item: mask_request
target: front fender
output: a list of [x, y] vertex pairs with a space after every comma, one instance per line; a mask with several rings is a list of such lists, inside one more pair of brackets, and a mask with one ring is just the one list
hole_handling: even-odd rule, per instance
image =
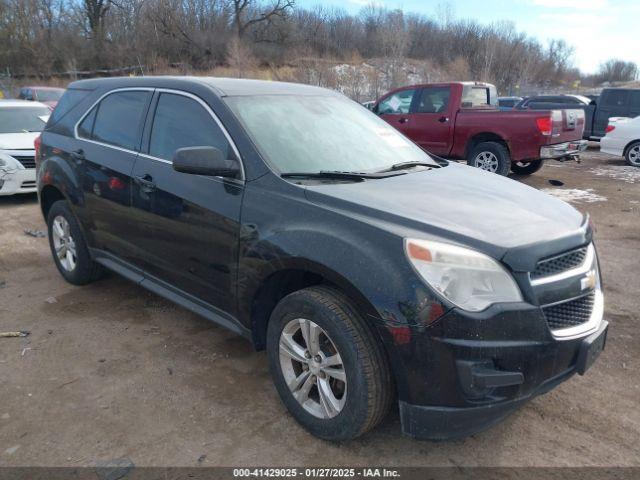
[[414, 271], [405, 255], [402, 237], [371, 222], [312, 203], [304, 196], [304, 187], [278, 185], [274, 189], [274, 179], [263, 182], [251, 182], [246, 189], [243, 204], [238, 267], [238, 306], [241, 319], [247, 319], [250, 313], [251, 303], [261, 284], [273, 273], [288, 269], [300, 269], [315, 273], [342, 288], [363, 305], [368, 306], [366, 314], [392, 325], [423, 325], [432, 319], [431, 305], [438, 301]]

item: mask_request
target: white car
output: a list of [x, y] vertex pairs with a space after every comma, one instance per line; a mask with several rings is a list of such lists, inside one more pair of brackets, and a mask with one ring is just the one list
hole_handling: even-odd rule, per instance
[[11, 195], [18, 193], [31, 193], [36, 191], [35, 155], [34, 142], [43, 129], [50, 114], [50, 109], [43, 103], [21, 100], [0, 100], [0, 196]]
[[609, 119], [609, 124], [606, 129], [606, 133], [600, 142], [602, 152], [625, 157], [626, 161], [633, 166], [640, 167], [640, 116], [634, 118], [618, 117], [613, 117]]

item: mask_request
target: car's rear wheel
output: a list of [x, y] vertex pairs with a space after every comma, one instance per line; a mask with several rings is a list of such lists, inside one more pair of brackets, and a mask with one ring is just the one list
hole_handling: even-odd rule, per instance
[[69, 282], [76, 285], [86, 284], [98, 278], [102, 270], [99, 264], [95, 263], [91, 258], [79, 224], [69, 208], [67, 202], [63, 200], [59, 200], [52, 205], [47, 216], [48, 236], [51, 250], [56, 266], [63, 277]]
[[627, 163], [632, 166], [640, 167], [640, 141], [631, 144], [627, 149], [625, 156]]
[[509, 173], [511, 162], [509, 151], [504, 145], [496, 142], [482, 142], [473, 148], [468, 155], [467, 162], [470, 165], [480, 169], [505, 176]]
[[534, 173], [538, 171], [542, 168], [543, 164], [543, 160], [539, 159], [540, 160], [536, 160], [528, 162], [512, 162], [510, 167], [512, 172], [519, 175], [529, 175]]
[[352, 439], [375, 427], [384, 417], [388, 410], [393, 393], [392, 383], [387, 361], [379, 341], [348, 299], [343, 294], [329, 287], [319, 286], [304, 289], [293, 293], [281, 300], [272, 313], [267, 331], [267, 347], [270, 367], [277, 390], [283, 402], [295, 419], [311, 433], [326, 440], [338, 441]]

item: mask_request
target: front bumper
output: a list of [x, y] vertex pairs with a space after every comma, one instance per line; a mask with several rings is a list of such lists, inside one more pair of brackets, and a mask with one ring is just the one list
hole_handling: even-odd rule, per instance
[[[466, 405], [454, 406], [437, 406], [423, 405], [400, 401], [400, 413], [403, 433], [415, 439], [446, 440], [465, 437], [486, 429], [500, 421], [531, 399], [552, 389], [576, 373], [583, 375], [604, 348], [609, 323], [602, 321], [597, 331], [588, 336], [570, 341], [532, 342], [524, 349], [509, 342], [503, 342], [503, 347], [478, 343], [455, 354], [456, 360], [456, 375], [459, 394], [466, 399]], [[469, 364], [477, 367], [470, 376]]]
[[570, 142], [566, 142], [554, 145], [544, 146], [540, 148], [540, 159], [558, 159], [577, 155], [587, 149], [588, 144], [587, 140], [578, 140]]
[[21, 193], [32, 193], [37, 191], [36, 180], [36, 170], [33, 168], [23, 169], [25, 168], [14, 169], [10, 169], [0, 166], [0, 196], [11, 195]]

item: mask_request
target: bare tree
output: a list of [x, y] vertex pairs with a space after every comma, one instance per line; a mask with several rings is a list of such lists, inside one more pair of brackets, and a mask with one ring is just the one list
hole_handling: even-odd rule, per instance
[[249, 47], [238, 37], [234, 36], [229, 43], [227, 53], [227, 64], [236, 71], [236, 76], [239, 78], [245, 77], [250, 70], [256, 66], [256, 61]]
[[609, 82], [626, 82], [635, 80], [638, 76], [638, 67], [635, 63], [617, 59], [611, 59], [600, 65], [598, 72], [595, 77], [598, 83]]
[[[456, 19], [447, 3], [440, 7], [439, 19], [371, 5], [354, 15], [343, 9], [319, 5], [310, 9], [295, 8], [293, 0], [0, 0], [0, 65], [19, 75], [59, 75], [69, 70], [90, 72], [99, 69], [122, 69], [152, 72], [204, 72], [220, 66], [232, 67], [235, 75], [290, 79], [341, 89], [355, 98], [377, 97], [389, 88], [415, 81], [442, 81], [457, 78], [485, 80], [496, 84], [501, 92], [515, 92], [526, 85], [532, 89], [553, 88], [573, 84], [580, 74], [572, 65], [572, 48], [560, 40], [544, 45], [504, 22], [486, 25], [470, 20]], [[601, 73], [605, 82], [637, 76], [636, 66], [608, 62]]]
[[269, 23], [278, 17], [282, 18], [286, 17], [295, 4], [294, 0], [277, 0], [268, 6], [265, 11], [260, 12], [262, 6], [256, 0], [230, 0], [230, 5], [232, 10], [233, 20], [237, 37], [242, 38], [250, 27], [264, 22]]

